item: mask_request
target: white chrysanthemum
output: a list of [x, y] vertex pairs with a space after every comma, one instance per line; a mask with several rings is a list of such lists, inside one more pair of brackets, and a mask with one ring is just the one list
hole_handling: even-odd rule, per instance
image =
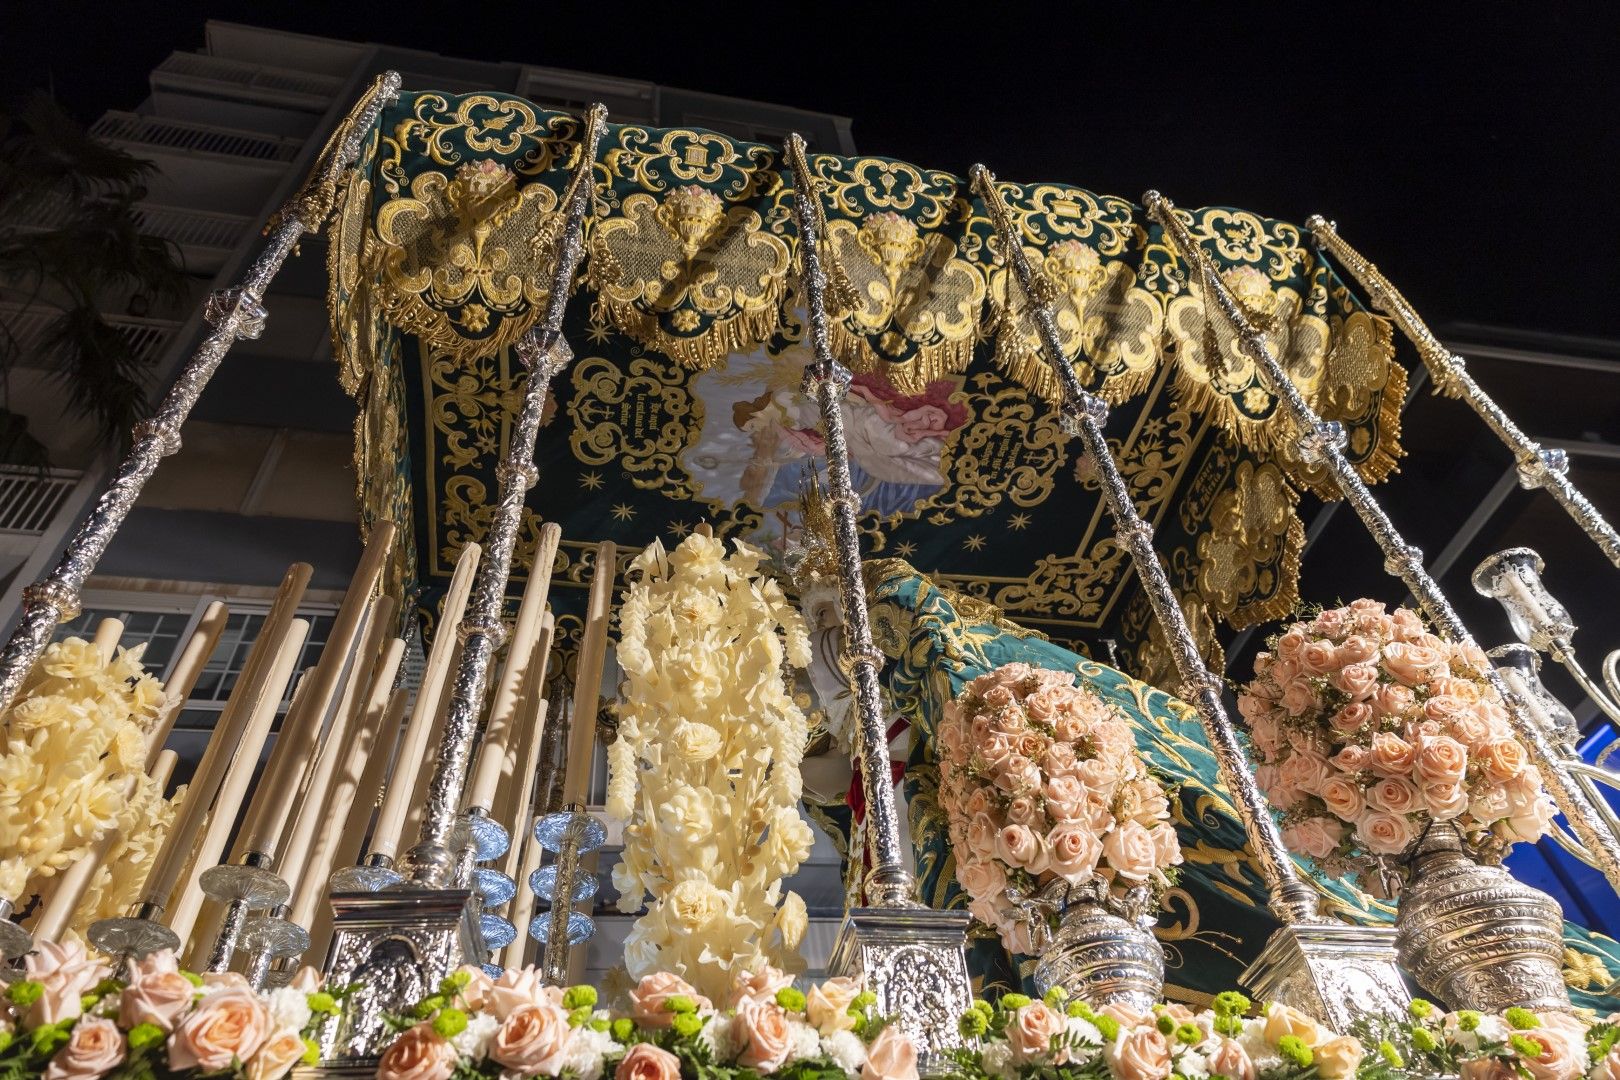
[[605, 1056], [621, 1048], [608, 1032], [597, 1032], [587, 1024], [574, 1029], [570, 1036], [563, 1065], [563, 1071], [571, 1074], [579, 1080], [598, 1080], [603, 1071]]
[[985, 1070], [989, 1075], [1002, 1078], [1002, 1080], [1012, 1080], [1017, 1071], [1017, 1065], [1013, 1060], [1011, 1046], [1003, 1041], [994, 1041], [986, 1044], [981, 1052], [981, 1061]]
[[821, 1051], [821, 1039], [815, 1029], [804, 1023], [789, 1020], [790, 1043], [787, 1061], [792, 1062], [817, 1058]]
[[1103, 1040], [1101, 1033], [1093, 1023], [1077, 1016], [1069, 1016], [1066, 1021], [1066, 1032], [1074, 1042], [1096, 1047], [1101, 1047]]
[[264, 994], [266, 1005], [279, 1027], [301, 1032], [309, 1020], [311, 1013], [305, 992], [290, 987], [279, 987]]
[[1203, 1054], [1194, 1049], [1189, 1048], [1175, 1059], [1176, 1072], [1189, 1080], [1203, 1080], [1210, 1075], [1208, 1061]]
[[838, 1031], [821, 1038], [821, 1050], [824, 1055], [833, 1061], [851, 1078], [859, 1075], [867, 1060], [866, 1048], [858, 1036], [851, 1031]]
[[476, 1012], [469, 1015], [466, 1027], [449, 1041], [460, 1055], [475, 1062], [485, 1059], [490, 1041], [501, 1026], [501, 1022], [491, 1014]]
[[728, 1064], [734, 1059], [739, 1049], [732, 1033], [732, 1019], [712, 1013], [698, 1035], [699, 1040], [707, 1046], [714, 1062], [721, 1064]]

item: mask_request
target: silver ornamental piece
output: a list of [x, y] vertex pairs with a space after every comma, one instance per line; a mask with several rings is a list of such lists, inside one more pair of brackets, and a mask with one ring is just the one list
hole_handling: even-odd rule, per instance
[[1353, 1021], [1366, 1016], [1383, 1016], [1398, 1020], [1406, 1019], [1410, 996], [1396, 964], [1395, 930], [1388, 928], [1322, 922], [1284, 926], [1273, 933], [1257, 960], [1239, 977], [1239, 983], [1249, 989], [1257, 1000], [1279, 1001], [1305, 1011], [1335, 1030], [1347, 1031]]
[[947, 1062], [945, 1052], [963, 1044], [958, 1020], [971, 1006], [973, 997], [963, 944], [972, 917], [962, 910], [943, 910], [915, 907], [852, 908], [841, 929], [828, 962], [828, 972], [856, 978], [877, 997], [875, 1013], [896, 1018], [896, 1023], [913, 1038], [919, 1049], [919, 1069], [926, 1075], [939, 1071]]
[[1515, 1005], [1537, 1010], [1571, 1010], [1563, 977], [1563, 916], [1559, 905], [1546, 894], [1514, 879], [1503, 867], [1477, 864], [1464, 850], [1461, 835], [1451, 823], [1433, 823], [1413, 847], [1407, 884], [1400, 895], [1396, 927], [1400, 961], [1422, 988], [1451, 1007], [1495, 1014]]
[[1162, 999], [1165, 967], [1164, 951], [1150, 929], [1106, 910], [1102, 904], [1090, 899], [1066, 904], [1061, 913], [1058, 929], [1041, 950], [1033, 971], [1034, 982], [1043, 994], [1055, 985], [1095, 1007], [1119, 1003], [1145, 1013]]
[[404, 884], [378, 892], [333, 893], [333, 943], [327, 967], [328, 985], [359, 985], [358, 991], [343, 1000], [341, 1012], [322, 1028], [319, 1039], [323, 1068], [374, 1068], [376, 1059], [391, 1037], [384, 1015], [402, 1012], [434, 991], [440, 981], [467, 959], [478, 956], [482, 947], [472, 916], [471, 891]]
[[1439, 342], [1402, 295], [1393, 287], [1376, 266], [1341, 240], [1333, 223], [1316, 214], [1305, 223], [1318, 242], [1335, 256], [1367, 291], [1374, 305], [1393, 319], [1414, 344], [1441, 392], [1465, 400], [1512, 452], [1518, 465], [1521, 486], [1527, 489], [1543, 488], [1550, 493], [1614, 564], [1620, 567], [1620, 535], [1567, 476], [1567, 456], [1561, 451], [1544, 448], [1528, 437], [1469, 375], [1464, 361]]
[[[1150, 217], [1163, 227], [1166, 240], [1188, 266], [1191, 277], [1233, 330], [1239, 348], [1256, 366], [1279, 401], [1281, 415], [1307, 436], [1323, 467], [1385, 555], [1385, 568], [1406, 585], [1439, 632], [1456, 644], [1478, 646], [1437, 582], [1423, 567], [1421, 550], [1408, 545], [1342, 450], [1324, 435], [1329, 426], [1310, 406], [1218, 272], [1214, 262], [1188, 230], [1172, 203], [1156, 191], [1146, 192], [1142, 201]], [[1609, 833], [1586, 795], [1526, 707], [1495, 669], [1488, 669], [1486, 677], [1506, 707], [1515, 735], [1527, 747], [1548, 791], [1595, 864], [1616, 890], [1620, 890], [1620, 839]]]

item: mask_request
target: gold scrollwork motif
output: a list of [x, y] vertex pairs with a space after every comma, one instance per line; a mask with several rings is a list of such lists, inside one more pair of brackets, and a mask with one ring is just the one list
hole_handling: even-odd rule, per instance
[[958, 256], [956, 243], [942, 233], [920, 231], [917, 222], [890, 209], [870, 214], [858, 223], [840, 218], [828, 221], [828, 239], [854, 288], [859, 305], [832, 324], [834, 350], [854, 371], [881, 371], [890, 382], [907, 393], [921, 393], [929, 383], [965, 370], [971, 360], [985, 294], [984, 277], [974, 265]]
[[577, 460], [592, 465], [611, 465], [621, 468], [636, 487], [657, 490], [672, 500], [696, 498], [694, 486], [679, 464], [680, 455], [699, 438], [704, 418], [703, 404], [688, 393], [685, 374], [678, 366], [645, 355], [630, 360], [626, 369], [611, 359], [592, 357], [575, 364], [572, 374], [574, 393], [568, 407], [571, 420], [570, 446]]
[[1298, 570], [1305, 535], [1296, 514], [1298, 496], [1276, 464], [1240, 460], [1230, 480], [1213, 502], [1208, 530], [1197, 537], [1197, 588], [1201, 598], [1236, 629], [1284, 616], [1298, 603]]
[[369, 229], [372, 187], [365, 173], [356, 168], [342, 192], [328, 235], [328, 312], [334, 358], [338, 365], [339, 384], [351, 397], [358, 393], [371, 368], [374, 352], [370, 347], [375, 328], [370, 312], [371, 290], [361, 282], [361, 257]]
[[560, 225], [555, 193], [545, 184], [533, 183], [520, 187], [512, 170], [496, 160], [485, 159], [462, 165], [452, 177], [440, 172], [425, 172], [412, 179], [409, 195], [392, 198], [377, 211], [376, 228], [382, 314], [391, 322], [433, 347], [460, 358], [488, 355], [515, 342], [537, 320], [549, 289], [555, 241]]
[[[1122, 630], [1127, 639], [1140, 642], [1135, 652], [1133, 672], [1140, 681], [1158, 688], [1175, 687], [1181, 679], [1161, 622], [1151, 614], [1151, 609], [1144, 596], [1138, 594], [1127, 607], [1127, 614]], [[1178, 600], [1201, 656], [1211, 671], [1224, 671], [1225, 663], [1224, 650], [1217, 637], [1215, 623], [1208, 607], [1200, 596], [1192, 593], [1179, 595]]]
[[763, 229], [760, 214], [745, 205], [730, 205], [708, 189], [688, 183], [658, 197], [640, 192], [625, 197], [620, 215], [598, 223], [592, 236], [589, 272], [602, 310], [624, 333], [694, 369], [709, 368], [731, 353], [751, 350], [768, 338], [780, 323], [789, 257], [786, 242]]
[[380, 174], [389, 192], [398, 193], [405, 185], [407, 156], [419, 156], [444, 169], [464, 163], [463, 147], [475, 155], [507, 159], [517, 173], [530, 176], [565, 167], [577, 151], [579, 119], [565, 114], [543, 114], [524, 99], [486, 94], [472, 94], [457, 98], [452, 111], [450, 98], [435, 92], [416, 95], [410, 116], [399, 121], [391, 132], [384, 135]]
[[1021, 387], [1007, 383], [988, 372], [971, 377], [967, 403], [972, 419], [947, 449], [941, 468], [947, 479], [945, 487], [922, 507], [931, 523], [944, 524], [950, 520], [980, 516], [998, 506], [1004, 497], [1022, 508], [1040, 505], [1054, 490], [1054, 477], [1068, 459], [1067, 436], [1039, 410]]

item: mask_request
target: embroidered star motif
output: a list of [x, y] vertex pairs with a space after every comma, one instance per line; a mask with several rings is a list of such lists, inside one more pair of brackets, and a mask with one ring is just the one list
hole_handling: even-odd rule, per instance
[[1030, 515], [1023, 513], [1018, 513], [1011, 516], [1008, 523], [1010, 527], [1016, 530], [1021, 530], [1027, 527], [1031, 523], [1031, 519]]
[[982, 535], [976, 534], [970, 534], [964, 541], [964, 546], [970, 551], [976, 552], [982, 550], [986, 544], [986, 540]]
[[586, 336], [591, 343], [599, 345], [606, 344], [611, 336], [611, 331], [606, 321], [598, 321], [593, 319], [590, 323]]
[[634, 516], [636, 511], [634, 507], [627, 503], [614, 504], [611, 512], [615, 520], [622, 521], [628, 521]]
[[691, 532], [692, 526], [684, 522], [672, 522], [669, 527], [671, 532], [677, 537], [683, 538]]
[[593, 471], [582, 474], [579, 481], [582, 486], [589, 490], [600, 490], [603, 485], [603, 479], [599, 473]]
[[915, 543], [908, 541], [900, 542], [896, 547], [896, 552], [899, 557], [908, 559], [914, 556], [916, 551], [916, 547]]

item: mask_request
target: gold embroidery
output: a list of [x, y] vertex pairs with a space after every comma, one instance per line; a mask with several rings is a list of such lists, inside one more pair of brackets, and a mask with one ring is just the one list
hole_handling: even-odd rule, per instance
[[1022, 388], [1006, 383], [992, 373], [983, 373], [970, 377], [967, 405], [972, 419], [947, 448], [943, 464], [946, 486], [919, 508], [931, 523], [942, 525], [954, 519], [978, 516], [998, 506], [1004, 496], [1020, 507], [1038, 506], [1054, 491], [1054, 477], [1068, 459], [1067, 437], [1029, 398]]
[[[515, 342], [539, 317], [549, 288], [555, 237], [560, 225], [555, 194], [546, 184], [517, 185], [515, 173], [497, 161], [488, 159], [460, 166], [453, 179], [440, 172], [421, 173], [410, 184], [410, 195], [390, 199], [376, 214], [382, 314], [397, 326], [458, 359], [490, 354]], [[485, 334], [493, 320], [499, 322], [494, 334]]]
[[1247, 460], [1239, 462], [1228, 484], [1214, 500], [1209, 530], [1197, 538], [1197, 591], [1232, 627], [1239, 629], [1288, 614], [1298, 602], [1298, 569], [1305, 534], [1296, 514], [1298, 497], [1274, 463], [1257, 465]]
[[626, 370], [610, 359], [594, 357], [576, 363], [571, 374], [575, 390], [568, 407], [571, 420], [570, 446], [578, 460], [587, 464], [618, 466], [636, 487], [658, 490], [670, 499], [691, 499], [697, 495], [693, 484], [679, 464], [680, 455], [698, 439], [705, 418], [702, 403], [689, 395], [681, 368], [660, 359], [645, 356], [631, 359]]

